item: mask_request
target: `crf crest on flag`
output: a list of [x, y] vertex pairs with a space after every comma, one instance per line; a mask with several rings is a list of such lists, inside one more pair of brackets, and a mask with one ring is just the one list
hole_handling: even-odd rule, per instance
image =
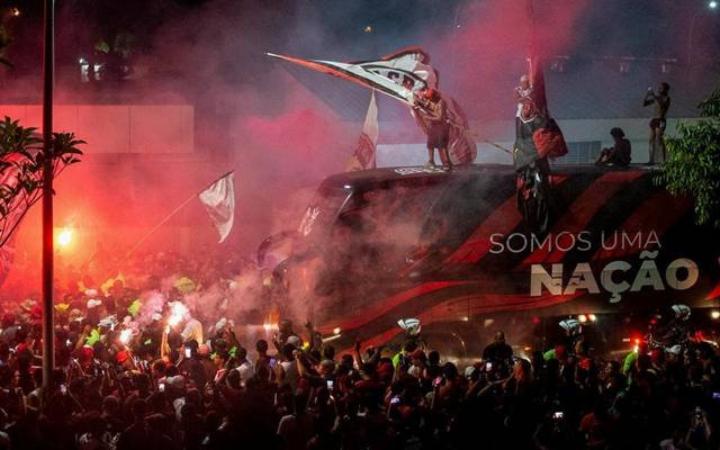
[[220, 178], [198, 195], [199, 199], [204, 205], [212, 221], [220, 236], [219, 244], [226, 240], [232, 229], [234, 221], [235, 200], [234, 195], [234, 173], [230, 172]]
[[374, 91], [373, 91], [363, 127], [357, 146], [347, 165], [347, 171], [353, 171], [371, 169], [376, 168], [376, 147], [379, 133], [378, 116], [378, 109]]

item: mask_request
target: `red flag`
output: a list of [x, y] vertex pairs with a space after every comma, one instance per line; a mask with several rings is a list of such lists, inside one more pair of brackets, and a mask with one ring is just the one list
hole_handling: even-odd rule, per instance
[[528, 11], [531, 23], [531, 32], [529, 48], [529, 74], [532, 90], [531, 94], [533, 114], [540, 116], [541, 120], [538, 127], [532, 132], [532, 140], [540, 158], [550, 157], [554, 158], [562, 156], [568, 153], [568, 148], [561, 130], [549, 112], [543, 66], [539, 49], [539, 45], [535, 31], [535, 19], [533, 1], [528, 0]]

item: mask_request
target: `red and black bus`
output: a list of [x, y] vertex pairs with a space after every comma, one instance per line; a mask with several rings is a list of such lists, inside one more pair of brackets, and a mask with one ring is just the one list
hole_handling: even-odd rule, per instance
[[554, 167], [551, 178], [553, 224], [543, 236], [529, 230], [517, 208], [514, 170], [510, 166], [474, 165], [448, 173], [419, 167], [378, 169], [330, 176], [321, 184], [300, 225], [291, 256], [277, 267], [276, 273], [282, 280], [291, 314], [302, 320], [311, 317], [325, 333], [340, 333], [336, 346], [349, 348], [356, 338], [373, 345], [390, 341], [404, 333], [396, 324], [399, 319], [413, 317], [422, 320], [424, 337], [456, 355], [477, 353], [495, 331], [503, 328], [510, 341], [546, 345], [539, 341], [557, 326], [557, 317], [596, 317], [609, 347], [621, 338], [604, 320], [608, 317], [621, 317], [626, 323], [634, 317], [647, 317], [646, 312], [680, 302], [695, 308], [713, 308], [720, 297], [720, 241], [717, 230], [696, 226], [690, 201], [672, 196], [655, 182], [655, 171], [644, 167], [622, 169], [587, 166]]

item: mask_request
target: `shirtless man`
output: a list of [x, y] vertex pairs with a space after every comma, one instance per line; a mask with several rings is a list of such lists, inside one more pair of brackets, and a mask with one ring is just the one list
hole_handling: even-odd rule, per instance
[[666, 151], [664, 139], [664, 134], [666, 127], [666, 116], [671, 103], [671, 100], [668, 94], [670, 87], [668, 83], [664, 82], [660, 86], [659, 92], [656, 94], [651, 87], [648, 90], [643, 103], [643, 106], [655, 105], [653, 118], [649, 124], [651, 130], [649, 142], [649, 164], [663, 163], [666, 158]]

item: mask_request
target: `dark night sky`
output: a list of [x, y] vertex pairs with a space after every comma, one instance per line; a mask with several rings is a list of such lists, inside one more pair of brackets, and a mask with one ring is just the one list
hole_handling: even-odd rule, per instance
[[[400, 44], [419, 39], [428, 41], [434, 33], [448, 33], [458, 23], [462, 25], [465, 19], [463, 12], [470, 4], [503, 3], [498, 0], [361, 0], [348, 1], [328, 0], [237, 0], [230, 2], [219, 0], [58, 0], [58, 54], [63, 55], [81, 52], [86, 40], [77, 37], [107, 35], [123, 29], [133, 32], [138, 38], [138, 49], [148, 51], [154, 40], [161, 38], [162, 25], [177, 20], [189, 20], [207, 10], [220, 9], [229, 17], [238, 17], [238, 25], [244, 24], [243, 18], [257, 18], [251, 31], [259, 44], [266, 42], [284, 42], [288, 50], [301, 50], [346, 59], [373, 57], [375, 48], [383, 52]], [[717, 44], [720, 27], [720, 11], [712, 12], [706, 6], [707, 0], [595, 0], [590, 2], [581, 19], [582, 26], [576, 36], [576, 54], [583, 56], [603, 54], [632, 55], [642, 57], [683, 57], [683, 47], [675, 44], [686, 39], [688, 26], [692, 16], [697, 14], [694, 41], [701, 47]], [[22, 9], [23, 15], [12, 27], [17, 38], [13, 49], [17, 57], [29, 56], [39, 43], [30, 36], [36, 32], [42, 10], [41, 0], [15, 2]], [[322, 47], [308, 48], [312, 41], [293, 33], [303, 28], [292, 26], [306, 20], [327, 40], [333, 40], [327, 47], [346, 50], [343, 55], [327, 55]], [[373, 25], [374, 33], [362, 33], [366, 24]], [[245, 33], [243, 28], [216, 31]], [[549, 0], [536, 0], [538, 10]]]
[[[498, 83], [495, 91], [504, 91], [511, 86], [523, 65], [524, 54], [506, 55], [505, 62], [481, 49], [471, 54], [446, 50], [446, 43], [490, 11], [522, 0], [188, 0], [58, 0], [58, 79], [75, 79], [77, 57], [92, 54], [93, 43], [102, 37], [110, 41], [117, 32], [129, 32], [133, 37], [134, 61], [150, 62], [148, 79], [160, 80], [165, 90], [179, 90], [192, 101], [205, 95], [206, 84], [219, 81], [230, 87], [274, 91], [275, 97], [267, 100], [268, 113], [284, 107], [281, 89], [276, 89], [278, 81], [267, 74], [277, 69], [262, 53], [269, 50], [322, 59], [351, 60], [372, 59], [404, 46], [419, 44], [430, 51], [446, 85], [457, 95], [478, 86], [466, 84], [467, 71], [476, 66], [499, 64], [505, 66], [509, 78]], [[679, 64], [668, 77], [696, 94], [687, 96], [689, 109], [700, 95], [708, 92], [718, 73], [718, 49], [720, 45], [720, 12], [708, 9], [706, 0], [534, 0], [540, 17], [550, 4], [571, 6], [583, 3], [573, 29], [572, 43], [562, 51], [573, 58], [564, 74], [550, 75], [550, 89], [561, 84], [571, 86], [557, 91], [558, 96], [573, 94], [571, 99], [558, 99], [569, 116], [586, 107], [571, 91], [609, 83], [621, 98], [661, 76], [657, 62], [636, 63], [630, 73], [619, 79], [615, 68], [593, 62], [592, 58], [627, 56], [642, 58], [676, 58]], [[7, 54], [16, 65], [16, 69], [5, 73], [7, 79], [39, 76], [41, 0], [26, 0], [18, 3], [24, 14], [7, 25], [15, 39]], [[319, 96], [337, 110], [339, 101], [350, 104], [339, 113], [354, 120], [362, 113], [366, 98], [350, 88], [350, 101], [343, 100], [346, 87], [288, 67], [283, 68]], [[695, 22], [691, 49], [695, 65], [688, 76], [684, 64], [687, 58], [690, 23]], [[598, 116], [630, 114], [611, 102]], [[471, 116], [482, 117], [485, 113], [473, 105], [465, 106]], [[373, 29], [372, 34], [362, 31], [369, 24]], [[492, 92], [483, 94], [484, 101], [493, 97]], [[360, 96], [354, 108], [353, 92]]]

